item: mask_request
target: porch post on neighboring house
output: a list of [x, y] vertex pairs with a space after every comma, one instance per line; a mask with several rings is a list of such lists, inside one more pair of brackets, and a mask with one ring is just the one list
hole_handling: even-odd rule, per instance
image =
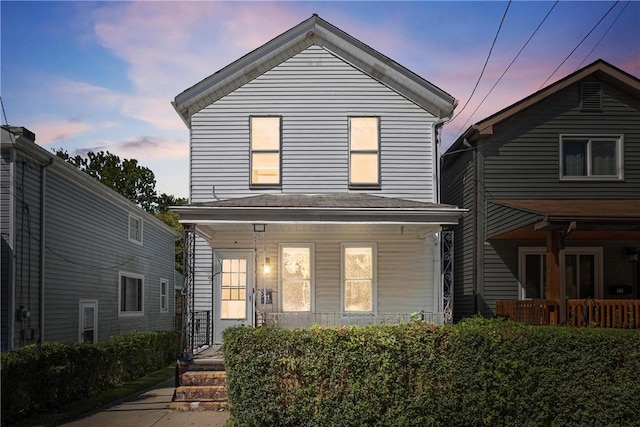
[[555, 301], [558, 305], [559, 309], [559, 313], [553, 314], [550, 320], [552, 324], [564, 323], [566, 319], [566, 310], [561, 301], [561, 261], [561, 235], [559, 231], [553, 230], [548, 230], [546, 236], [546, 299]]
[[[182, 351], [189, 353], [193, 352], [193, 334], [194, 332], [192, 323], [193, 317], [194, 291], [195, 245], [195, 226], [192, 224], [183, 224], [184, 234], [183, 265], [183, 286], [181, 291], [182, 297]], [[191, 354], [186, 354], [185, 357], [190, 357]]]

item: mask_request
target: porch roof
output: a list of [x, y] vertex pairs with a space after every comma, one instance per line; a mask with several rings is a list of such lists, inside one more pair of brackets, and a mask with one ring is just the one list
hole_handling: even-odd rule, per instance
[[[640, 200], [551, 200], [491, 200], [494, 204], [508, 208], [513, 212], [517, 211], [530, 214], [521, 218], [520, 222], [512, 221], [513, 227], [500, 227], [498, 223], [491, 227], [488, 238], [503, 238], [524, 236], [523, 232], [533, 237], [533, 232], [543, 232], [549, 230], [567, 230], [567, 234], [581, 231], [598, 232], [633, 232], [629, 234], [625, 234], [627, 239], [635, 239], [640, 231]], [[503, 212], [504, 218], [512, 216]], [[503, 220], [503, 224], [509, 222]]]
[[191, 204], [184, 206], [175, 206], [171, 208], [180, 216], [180, 223], [350, 223], [380, 223], [401, 224], [405, 223], [422, 224], [455, 225], [466, 210], [449, 205], [370, 195], [358, 193], [331, 193], [327, 194], [269, 194]]

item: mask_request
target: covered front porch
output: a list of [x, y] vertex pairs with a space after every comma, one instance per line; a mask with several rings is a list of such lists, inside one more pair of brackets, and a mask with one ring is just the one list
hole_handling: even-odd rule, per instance
[[493, 211], [496, 216], [519, 218], [520, 223], [511, 223], [511, 228], [494, 223], [488, 236], [493, 242], [516, 241], [518, 245], [518, 298], [509, 300], [500, 299], [495, 302], [495, 312], [497, 316], [532, 324], [565, 324], [573, 326], [597, 326], [615, 328], [640, 328], [640, 295], [638, 255], [640, 251], [640, 200], [505, 200], [494, 201]]
[[222, 343], [222, 333], [226, 328], [237, 325], [300, 328], [316, 325], [335, 327], [347, 325], [387, 324], [421, 320], [437, 323], [449, 322], [452, 317], [451, 294], [453, 235], [442, 228], [456, 223], [463, 211], [451, 206], [358, 194], [333, 195], [264, 195], [175, 208], [186, 230], [185, 263], [185, 347], [193, 351]]

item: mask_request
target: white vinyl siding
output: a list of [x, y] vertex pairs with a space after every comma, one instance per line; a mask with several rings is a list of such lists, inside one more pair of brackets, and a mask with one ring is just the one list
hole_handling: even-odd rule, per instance
[[[287, 225], [275, 226], [267, 225], [266, 257], [270, 258], [271, 272], [267, 275], [258, 274], [255, 289], [273, 290], [273, 304], [264, 307], [268, 312], [283, 312], [279, 290], [279, 244], [313, 244], [314, 251], [312, 307], [314, 313], [339, 313], [341, 309], [341, 244], [347, 242], [371, 242], [374, 235], [377, 252], [377, 287], [376, 294], [377, 304], [374, 311], [378, 313], [392, 313], [433, 312], [437, 306], [434, 302], [434, 260], [436, 247], [431, 236], [420, 238], [425, 234], [410, 227], [391, 226], [321, 225]], [[216, 231], [214, 244], [216, 248], [252, 249], [254, 244], [251, 226], [237, 226], [228, 231]], [[195, 284], [196, 310], [211, 310], [211, 285], [207, 281], [211, 273], [211, 262], [202, 257], [202, 280]], [[439, 227], [433, 227], [430, 232], [438, 231]]]
[[281, 173], [281, 192], [286, 193], [321, 193], [344, 192], [349, 191], [349, 117], [377, 116], [380, 122], [380, 188], [375, 194], [434, 203], [434, 167], [432, 126], [436, 118], [402, 96], [347, 63], [324, 48], [313, 46], [282, 63], [192, 116], [191, 123], [191, 203], [213, 200], [213, 186], [217, 197], [223, 199], [259, 194], [260, 190], [250, 187], [250, 116], [278, 116], [282, 118]]

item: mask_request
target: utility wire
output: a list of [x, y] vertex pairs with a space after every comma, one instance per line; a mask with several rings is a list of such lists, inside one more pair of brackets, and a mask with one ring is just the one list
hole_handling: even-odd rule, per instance
[[454, 121], [464, 110], [472, 98], [480, 82], [489, 60], [501, 29], [505, 19], [511, 3], [511, 0], [510, 0], [505, 10], [490, 49], [482, 69], [480, 74], [476, 82], [473, 90], [471, 94], [460, 111], [448, 122]]
[[6, 125], [8, 126], [8, 122], [5, 109], [4, 104], [2, 100], [2, 96], [0, 96], [0, 104], [2, 111], [3, 116], [5, 124]]
[[617, 0], [600, 19], [583, 38], [576, 46], [549, 76], [542, 84], [538, 89], [538, 90], [542, 89], [551, 78], [564, 64], [571, 56], [582, 44], [588, 37], [599, 25], [606, 17], [619, 2], [619, 0]]
[[627, 7], [631, 2], [632, 1], [628, 1], [625, 5], [620, 11], [616, 17], [595, 45], [578, 66], [577, 66], [575, 71], [576, 71], [580, 68], [581, 68], [584, 63], [602, 41], [617, 21], [622, 14], [622, 13]]
[[559, 0], [557, 0], [552, 6], [545, 16], [514, 58], [504, 71], [473, 112], [466, 121], [457, 132], [457, 136], [454, 138], [454, 142], [464, 130], [469, 122], [474, 116], [478, 110], [483, 104], [505, 75], [518, 58], [541, 27], [559, 2]]

